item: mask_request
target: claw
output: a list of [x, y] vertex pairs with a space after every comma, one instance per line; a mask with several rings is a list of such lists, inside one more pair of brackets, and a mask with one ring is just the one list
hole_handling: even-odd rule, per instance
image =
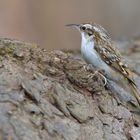
[[107, 82], [107, 80], [105, 76], [98, 71], [96, 71], [92, 74], [88, 75], [89, 79], [91, 79], [97, 74], [99, 74], [104, 80], [104, 85], [102, 86], [106, 86]]
[[90, 79], [92, 79], [98, 72], [99, 71], [95, 71], [93, 74], [89, 74], [88, 77]]
[[98, 73], [104, 80], [104, 86], [106, 86], [107, 82], [107, 80], [105, 76], [99, 72]]
[[83, 66], [84, 70], [88, 71], [92, 71], [93, 69], [92, 65], [90, 64], [86, 65]]

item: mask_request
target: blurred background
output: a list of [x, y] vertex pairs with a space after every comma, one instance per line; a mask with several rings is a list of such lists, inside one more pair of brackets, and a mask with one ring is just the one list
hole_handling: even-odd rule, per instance
[[45, 48], [49, 51], [55, 49], [79, 49], [80, 45], [80, 34], [73, 29], [66, 28], [65, 25], [71, 23], [95, 22], [101, 25], [106, 28], [111, 35], [113, 39], [118, 39], [124, 37], [129, 39], [129, 38], [140, 33], [140, 0], [115, 0], [117, 1], [109, 0], [39, 0], [0, 0], [0, 37], [13, 38], [29, 42], [37, 43], [41, 47]]

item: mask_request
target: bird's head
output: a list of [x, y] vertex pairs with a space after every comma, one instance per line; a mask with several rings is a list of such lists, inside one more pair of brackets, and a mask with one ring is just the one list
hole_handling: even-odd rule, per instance
[[109, 39], [109, 37], [107, 31], [101, 26], [94, 23], [95, 24], [84, 23], [86, 24], [69, 24], [66, 26], [73, 27], [74, 27], [80, 31], [82, 38], [83, 39], [88, 39], [92, 38], [96, 41], [104, 40], [104, 41]]

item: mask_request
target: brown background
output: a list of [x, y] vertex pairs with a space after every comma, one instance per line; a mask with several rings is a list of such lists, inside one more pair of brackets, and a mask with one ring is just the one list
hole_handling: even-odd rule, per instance
[[68, 29], [63, 25], [70, 23], [93, 22], [99, 23], [105, 27], [111, 34], [113, 39], [117, 39], [123, 37], [130, 38], [134, 35], [140, 34], [140, 0], [0, 0], [0, 37], [7, 37], [14, 38], [22, 40], [29, 42], [33, 42], [38, 44], [42, 47], [47, 48], [47, 50], [60, 49], [78, 49], [80, 44], [80, 37], [76, 31]]

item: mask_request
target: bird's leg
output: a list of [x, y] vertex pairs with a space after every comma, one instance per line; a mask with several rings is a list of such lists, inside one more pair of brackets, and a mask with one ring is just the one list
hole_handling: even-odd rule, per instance
[[107, 79], [99, 70], [98, 73], [104, 80], [104, 85], [105, 87], [107, 83]]
[[107, 82], [107, 81], [106, 77], [101, 73], [105, 73], [104, 70], [96, 70], [95, 72], [95, 70], [91, 64], [87, 64], [89, 65], [85, 65], [83, 66], [86, 71], [93, 72], [94, 70], [94, 73], [89, 74], [88, 77], [90, 79], [92, 79], [96, 74], [101, 76], [104, 80], [104, 86], [106, 86]]
[[93, 72], [94, 70], [93, 66], [90, 64], [87, 65], [86, 63], [83, 67], [85, 71]]
[[99, 71], [101, 70], [96, 70], [94, 73], [89, 75], [88, 77], [91, 79], [96, 75], [100, 75], [104, 80], [104, 86], [106, 86], [107, 82], [107, 80], [105, 76]]

